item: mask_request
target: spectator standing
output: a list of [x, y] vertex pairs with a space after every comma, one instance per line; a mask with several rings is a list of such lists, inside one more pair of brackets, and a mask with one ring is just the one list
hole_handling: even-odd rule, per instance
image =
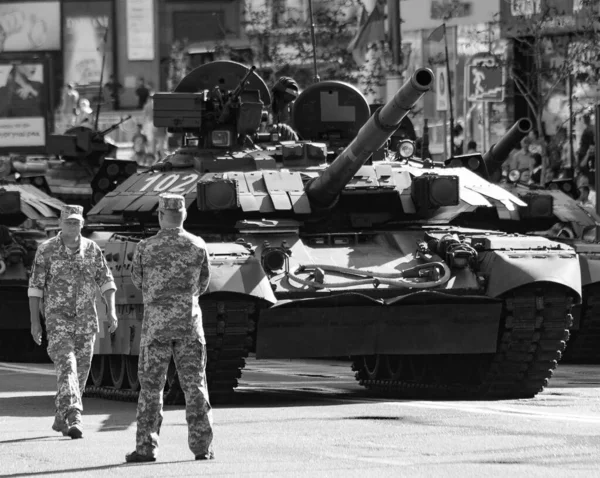
[[524, 138], [521, 143], [517, 145], [509, 157], [504, 163], [502, 167], [503, 171], [507, 174], [512, 170], [517, 170], [521, 171], [527, 170], [530, 175], [535, 165], [534, 158], [530, 155], [528, 147], [529, 146], [529, 142], [528, 138]]
[[467, 148], [467, 154], [470, 154], [477, 153], [477, 145], [476, 141], [472, 140], [471, 139], [468, 143]]
[[138, 106], [137, 104], [138, 109], [143, 109], [150, 95], [150, 91], [143, 77], [139, 77], [137, 81], [137, 87], [135, 91], [138, 98]]
[[594, 137], [594, 128], [592, 123], [590, 115], [585, 115], [583, 119], [585, 127], [580, 140], [580, 145], [577, 156], [578, 163], [582, 162], [586, 156], [591, 145], [595, 142]]
[[120, 96], [123, 90], [123, 85], [115, 79], [114, 75], [110, 75], [109, 81], [104, 85], [104, 88], [108, 94], [109, 99], [110, 98], [112, 106], [114, 110], [120, 110]]
[[82, 126], [90, 128], [93, 128], [94, 121], [93, 116], [93, 110], [90, 105], [90, 101], [86, 98], [82, 98], [79, 102], [79, 106], [77, 111], [77, 115], [76, 119], [75, 126]]
[[70, 82], [65, 86], [62, 97], [59, 109], [59, 113], [62, 117], [62, 120], [67, 127], [73, 126], [75, 123], [77, 118], [79, 101], [79, 94], [74, 83]]

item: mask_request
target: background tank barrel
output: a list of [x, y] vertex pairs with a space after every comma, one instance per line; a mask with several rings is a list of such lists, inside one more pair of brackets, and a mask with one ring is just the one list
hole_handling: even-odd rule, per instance
[[420, 68], [410, 78], [397, 92], [391, 100], [373, 114], [360, 130], [357, 135], [347, 147], [343, 150], [323, 173], [321, 176], [307, 184], [306, 193], [311, 203], [319, 207], [327, 207], [334, 203], [337, 197], [347, 184], [373, 153], [383, 146], [396, 130], [405, 116], [421, 97], [431, 89], [434, 79], [431, 69]]
[[483, 155], [483, 159], [490, 177], [501, 168], [502, 163], [507, 159], [509, 154], [516, 145], [532, 130], [533, 126], [532, 122], [527, 118], [521, 118], [511, 127], [507, 133]]

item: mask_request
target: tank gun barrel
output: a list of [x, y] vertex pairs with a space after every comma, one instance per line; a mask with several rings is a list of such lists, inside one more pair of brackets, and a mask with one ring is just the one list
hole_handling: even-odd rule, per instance
[[308, 183], [306, 187], [306, 192], [310, 202], [318, 207], [328, 207], [333, 204], [340, 193], [357, 172], [374, 152], [381, 148], [397, 129], [402, 120], [422, 96], [431, 89], [434, 79], [431, 69], [420, 68], [410, 78], [396, 93], [392, 99], [374, 113], [362, 127], [349, 145], [341, 152], [320, 177]]
[[127, 121], [131, 119], [132, 117], [133, 116], [129, 115], [128, 116], [120, 120], [120, 121], [97, 133], [99, 136], [103, 137], [110, 133], [116, 129], [122, 124]]
[[527, 118], [520, 118], [496, 144], [492, 145], [490, 149], [482, 156], [489, 175], [492, 176], [495, 172], [499, 170], [503, 162], [507, 159], [509, 154], [516, 145], [532, 130], [533, 126], [532, 122]]
[[229, 99], [225, 105], [221, 114], [218, 120], [222, 123], [226, 121], [230, 113], [231, 106], [235, 104], [244, 91], [247, 85], [248, 80], [252, 74], [256, 70], [256, 66], [252, 65], [247, 71], [245, 75], [232, 93]]

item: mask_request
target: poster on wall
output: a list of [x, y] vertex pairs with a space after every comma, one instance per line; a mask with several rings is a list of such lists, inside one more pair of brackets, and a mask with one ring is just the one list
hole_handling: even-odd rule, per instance
[[0, 6], [0, 52], [15, 52], [60, 50], [60, 1], [55, 1], [18, 3], [1, 1]]
[[127, 0], [127, 42], [128, 60], [133, 61], [150, 61], [154, 60], [155, 53], [154, 48], [154, 13], [153, 0]]
[[46, 115], [48, 92], [45, 75], [45, 65], [42, 61], [10, 62], [0, 60], [0, 152], [27, 151], [36, 152], [44, 149], [47, 131]]
[[[65, 83], [74, 83], [79, 89], [87, 87], [97, 87], [100, 81], [103, 55], [106, 51], [104, 66], [103, 83], [107, 82], [113, 70], [113, 30], [114, 26], [111, 1], [81, 3], [77, 2], [65, 2], [63, 6], [64, 78]], [[85, 91], [83, 96], [89, 96]]]

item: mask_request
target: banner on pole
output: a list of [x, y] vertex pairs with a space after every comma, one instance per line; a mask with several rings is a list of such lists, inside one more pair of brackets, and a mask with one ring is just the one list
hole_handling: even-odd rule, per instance
[[436, 103], [436, 107], [437, 111], [448, 111], [448, 102], [447, 75], [445, 67], [436, 67], [435, 74], [436, 79], [435, 81]]

